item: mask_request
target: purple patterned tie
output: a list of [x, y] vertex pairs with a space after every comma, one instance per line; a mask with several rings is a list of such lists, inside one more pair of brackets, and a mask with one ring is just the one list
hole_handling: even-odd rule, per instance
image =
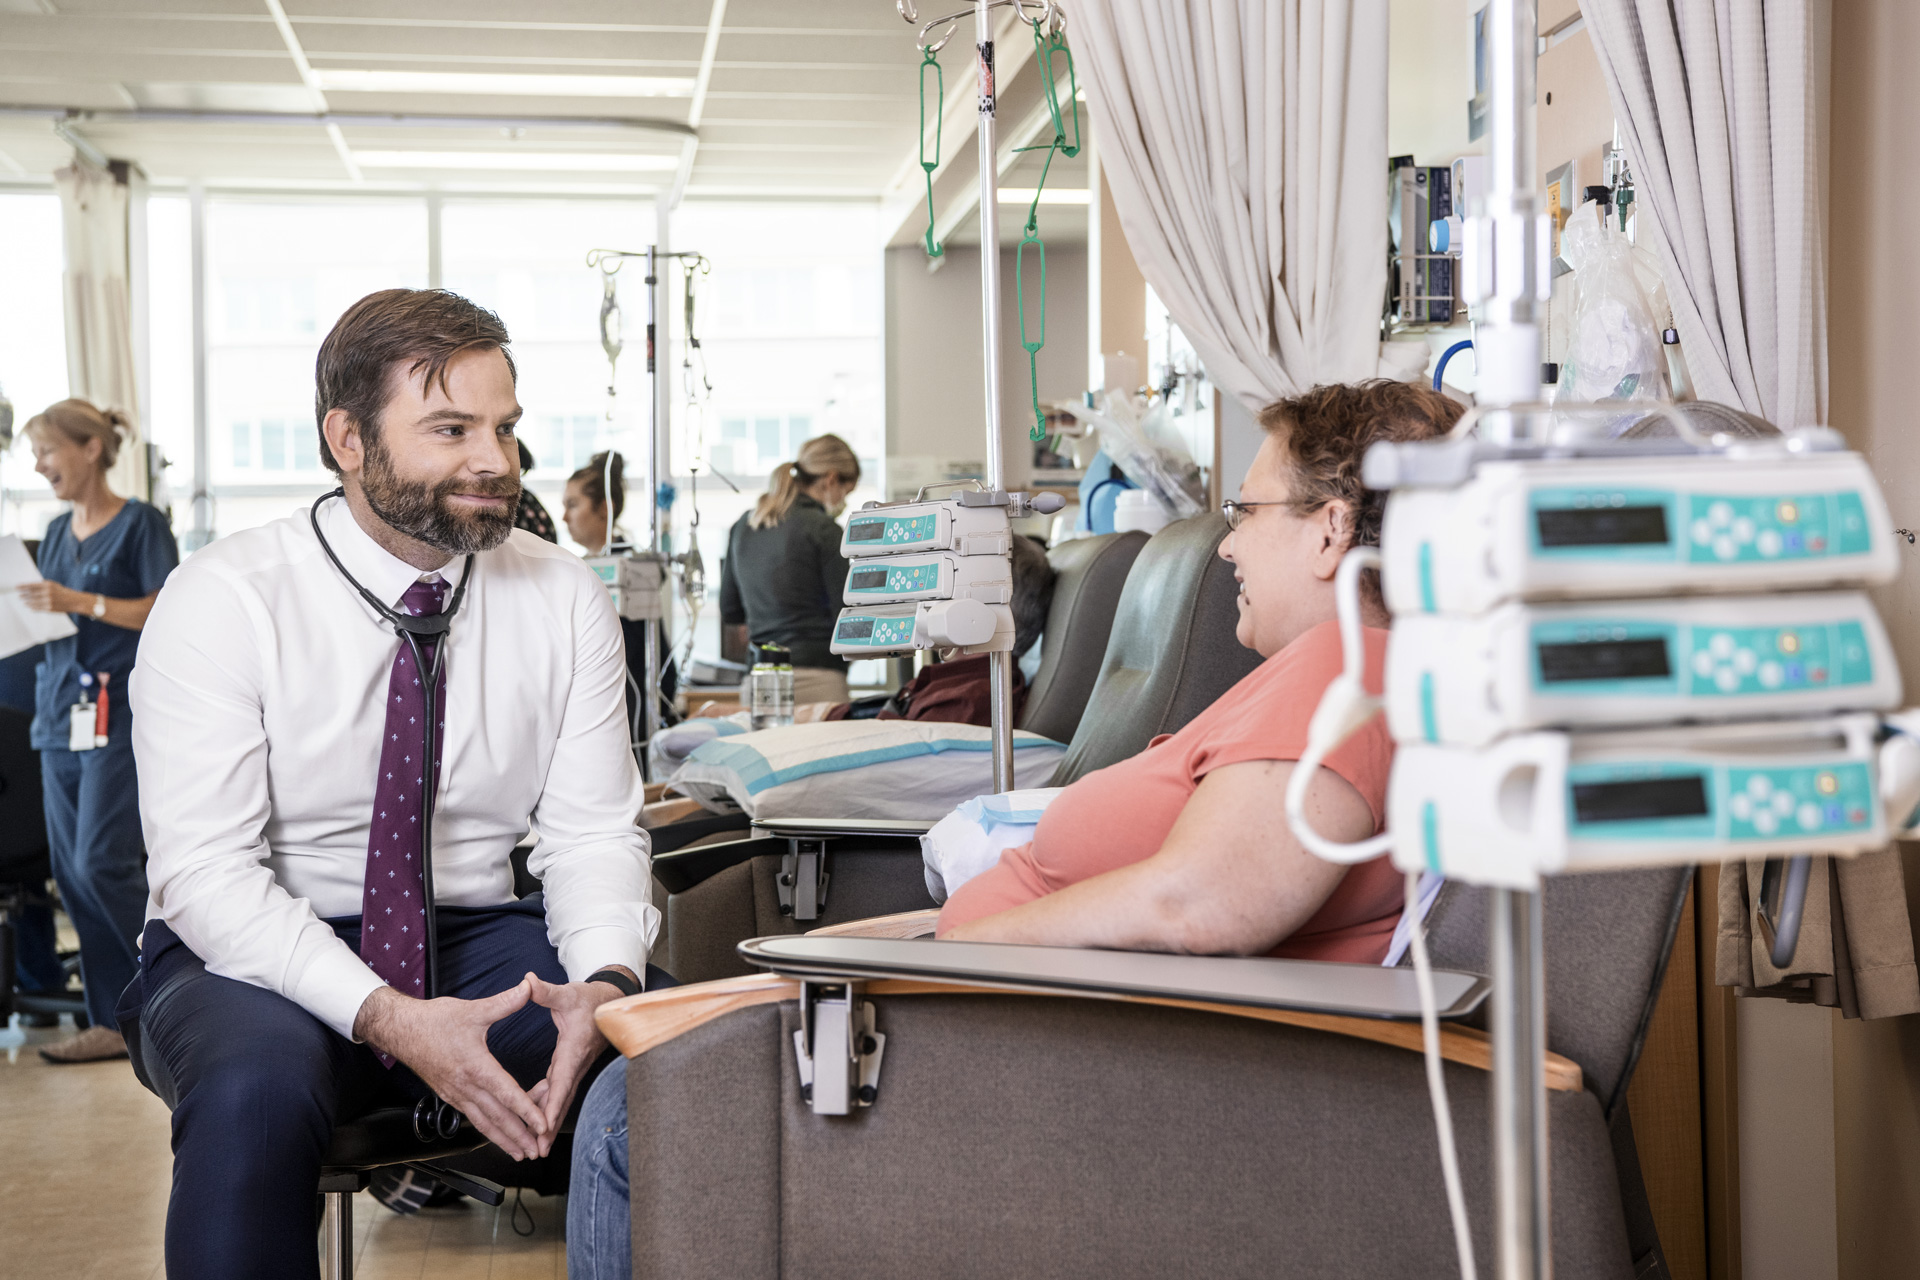
[[[402, 639], [391, 669], [385, 726], [370, 829], [363, 898], [360, 954], [376, 975], [402, 994], [426, 998], [425, 880], [421, 854], [424, 771], [424, 698], [411, 647]], [[402, 606], [407, 613], [425, 615], [442, 611], [447, 584], [436, 580], [416, 583], [406, 591]], [[446, 680], [443, 667], [436, 689], [437, 724], [433, 779], [437, 795], [444, 725]], [[437, 641], [422, 638], [421, 649], [429, 665], [432, 661]]]

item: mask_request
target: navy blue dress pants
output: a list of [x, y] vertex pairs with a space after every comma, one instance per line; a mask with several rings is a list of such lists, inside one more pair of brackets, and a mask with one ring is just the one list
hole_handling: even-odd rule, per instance
[[43, 800], [54, 876], [78, 936], [88, 1018], [96, 1025], [112, 1027], [117, 999], [135, 975], [138, 962], [134, 943], [142, 928], [148, 891], [129, 716], [122, 711], [112, 725], [108, 745], [88, 752], [42, 749]]
[[[316, 1192], [320, 1163], [335, 1125], [383, 1105], [409, 1105], [428, 1090], [404, 1065], [384, 1068], [370, 1047], [354, 1044], [281, 995], [216, 975], [159, 920], [145, 928], [140, 978], [127, 991], [119, 1012], [143, 1080], [171, 1106], [174, 1172], [164, 1245], [168, 1276], [228, 1280], [317, 1276]], [[547, 935], [543, 900], [538, 894], [516, 903], [486, 909], [439, 908], [439, 993], [474, 1000], [509, 989], [530, 971], [555, 984], [567, 979]], [[544, 1077], [557, 1037], [550, 1011], [531, 1003], [490, 1030], [487, 1044], [498, 1061], [525, 1088]], [[338, 936], [358, 948], [359, 918], [329, 921]]]

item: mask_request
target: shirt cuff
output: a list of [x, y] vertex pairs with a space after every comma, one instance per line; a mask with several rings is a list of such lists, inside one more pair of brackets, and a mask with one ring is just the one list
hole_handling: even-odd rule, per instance
[[386, 984], [345, 943], [338, 943], [313, 958], [285, 992], [288, 997], [344, 1037], [357, 1042], [353, 1029], [358, 1012], [371, 993]]
[[593, 973], [610, 966], [626, 967], [644, 980], [644, 972], [652, 937], [657, 934], [658, 911], [646, 905], [647, 933], [644, 937], [624, 928], [601, 926], [580, 930], [569, 935], [558, 948], [561, 961], [570, 982], [583, 982]]

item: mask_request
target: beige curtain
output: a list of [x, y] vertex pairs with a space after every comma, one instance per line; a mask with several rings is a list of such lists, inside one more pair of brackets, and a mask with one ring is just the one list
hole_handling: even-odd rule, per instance
[[1378, 0], [1083, 0], [1073, 8], [1073, 39], [1101, 160], [1124, 232], [1140, 267], [1216, 381], [1254, 411], [1275, 398], [1324, 382], [1375, 376], [1381, 369], [1379, 322], [1386, 278], [1387, 2]]
[[1606, 81], [1636, 182], [1636, 200], [1657, 225], [1657, 244], [1675, 318], [1698, 398], [1738, 405], [1785, 428], [1824, 423], [1827, 409], [1826, 290], [1817, 186], [1812, 38], [1808, 0], [1585, 0], [1582, 8]]
[[126, 414], [133, 423], [108, 480], [117, 493], [145, 499], [148, 495], [143, 426], [133, 350], [129, 277], [129, 187], [111, 174], [77, 161], [54, 174], [63, 212], [65, 334], [70, 395]]

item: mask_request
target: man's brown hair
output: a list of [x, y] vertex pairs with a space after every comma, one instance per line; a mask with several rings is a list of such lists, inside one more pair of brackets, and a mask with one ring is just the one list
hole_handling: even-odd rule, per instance
[[1286, 504], [1297, 516], [1308, 516], [1337, 500], [1348, 504], [1350, 547], [1378, 546], [1387, 493], [1368, 490], [1361, 481], [1362, 460], [1374, 442], [1444, 438], [1464, 411], [1462, 406], [1431, 387], [1381, 378], [1352, 384], [1326, 384], [1268, 405], [1257, 417], [1261, 426], [1281, 440], [1292, 467], [1291, 491]]
[[324, 437], [324, 420], [331, 409], [342, 409], [359, 426], [363, 439], [370, 441], [377, 435], [381, 415], [392, 394], [391, 374], [395, 363], [407, 361], [406, 378], [425, 370], [425, 386], [447, 392], [446, 371], [454, 357], [475, 349], [498, 349], [506, 360], [510, 374], [517, 378], [506, 328], [497, 315], [448, 290], [396, 288], [370, 294], [347, 308], [321, 345], [316, 359], [316, 422], [320, 430], [319, 453], [324, 464], [338, 476], [342, 472]]

